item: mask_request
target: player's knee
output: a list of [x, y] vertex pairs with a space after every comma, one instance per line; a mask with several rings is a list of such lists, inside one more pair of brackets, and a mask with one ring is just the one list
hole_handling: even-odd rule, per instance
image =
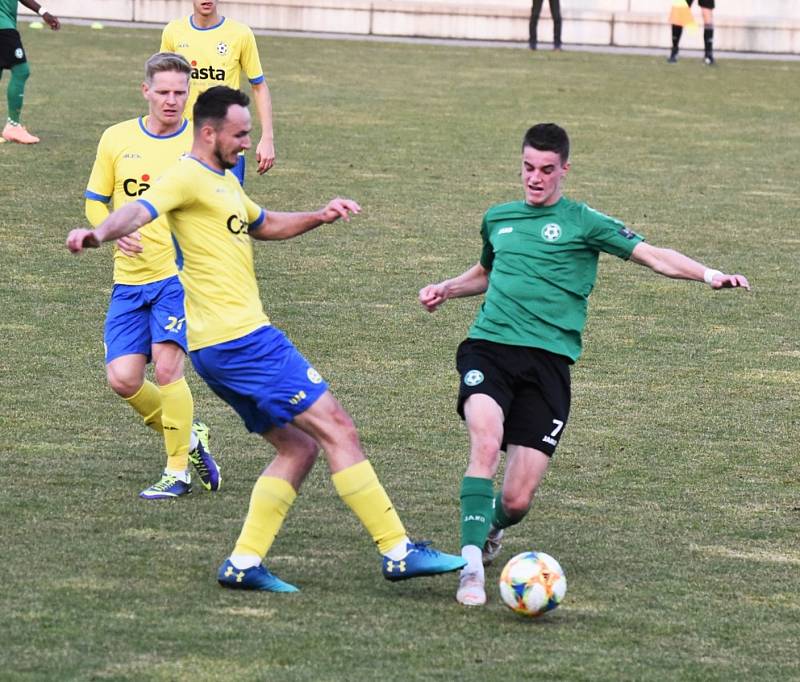
[[124, 398], [129, 398], [135, 395], [141, 389], [143, 382], [143, 377], [137, 373], [128, 373], [109, 368], [107, 371], [107, 381], [112, 390], [118, 395]]
[[18, 81], [23, 83], [29, 78], [30, 74], [30, 68], [27, 62], [23, 62], [12, 67], [11, 72], [12, 78]]
[[493, 435], [489, 434], [472, 434], [471, 451], [470, 456], [474, 463], [492, 466], [498, 461], [500, 452], [501, 443], [499, 439]]
[[313, 439], [309, 438], [305, 441], [304, 441], [298, 449], [296, 456], [305, 463], [307, 470], [310, 470], [314, 465], [320, 453], [320, 449], [317, 444]]
[[342, 444], [347, 443], [357, 445], [359, 444], [359, 437], [354, 422], [346, 410], [337, 402], [329, 414], [328, 424], [329, 434], [332, 438]]
[[516, 521], [520, 520], [526, 515], [530, 508], [532, 500], [533, 494], [526, 491], [521, 490], [515, 491], [503, 492], [501, 499], [503, 510], [508, 517]]
[[183, 360], [181, 356], [180, 360], [162, 361], [156, 364], [154, 373], [156, 381], [159, 386], [166, 386], [182, 378], [183, 376]]

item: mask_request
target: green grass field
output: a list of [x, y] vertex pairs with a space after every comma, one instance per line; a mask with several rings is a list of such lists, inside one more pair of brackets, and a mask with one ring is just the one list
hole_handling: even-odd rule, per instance
[[[259, 43], [274, 101], [278, 163], [266, 178], [248, 177], [247, 190], [259, 203], [281, 210], [312, 208], [338, 193], [354, 197], [365, 207], [362, 216], [286, 243], [257, 245], [257, 269], [267, 312], [321, 371], [360, 426], [365, 447], [412, 535], [458, 550], [458, 487], [466, 462], [466, 434], [455, 413], [454, 352], [480, 302], [464, 298], [429, 316], [415, 301], [419, 287], [463, 270], [479, 258], [481, 214], [490, 204], [520, 198], [518, 164], [521, 135], [531, 123], [555, 120], [571, 132], [574, 158], [567, 193], [621, 219], [656, 245], [676, 247], [715, 267], [748, 275], [753, 292], [714, 292], [698, 284], [666, 280], [634, 265], [603, 256], [581, 360], [573, 370], [573, 411], [564, 439], [530, 516], [510, 533], [503, 557], [534, 547], [557, 556], [568, 575], [568, 595], [560, 609], [537, 621], [522, 620], [503, 607], [493, 587], [488, 607], [470, 611], [456, 605], [454, 576], [393, 584], [383, 581], [373, 544], [335, 494], [323, 462], [313, 471], [268, 558], [268, 566], [303, 590], [296, 596], [230, 593], [215, 584], [215, 569], [231, 549], [268, 449], [188, 370], [198, 413], [212, 425], [212, 444], [224, 468], [224, 489], [171, 503], [142, 503], [136, 493], [154, 481], [163, 463], [162, 444], [104, 384], [102, 325], [111, 284], [111, 248], [73, 258], [63, 246], [68, 229], [84, 223], [82, 194], [102, 129], [144, 110], [138, 91], [142, 63], [160, 44], [157, 30], [65, 28], [58, 34], [20, 28], [31, 62], [24, 121], [44, 140], [37, 147], [0, 146], [2, 213], [0, 217], [0, 445], [2, 530], [0, 612], [0, 679], [7, 680], [751, 680], [800, 680], [800, 467], [798, 456], [800, 285], [797, 278], [800, 126], [796, 96], [800, 63], [726, 60], [712, 70], [689, 58], [672, 68], [656, 57], [259, 37]], [[495, 582], [503, 562], [487, 574]]]

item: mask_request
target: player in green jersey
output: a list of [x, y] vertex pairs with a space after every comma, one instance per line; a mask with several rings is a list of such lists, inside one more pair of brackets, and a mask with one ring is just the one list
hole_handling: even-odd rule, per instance
[[365, 456], [353, 420], [333, 396], [322, 377], [281, 331], [274, 328], [263, 310], [253, 259], [253, 240], [288, 239], [360, 212], [357, 202], [337, 197], [318, 211], [286, 213], [262, 209], [247, 196], [231, 171], [240, 152], [249, 148], [251, 123], [246, 94], [220, 85], [200, 94], [194, 108], [194, 139], [191, 153], [165, 173], [144, 196], [112, 213], [96, 230], [77, 229], [70, 232], [66, 245], [73, 253], [124, 236], [161, 215], [168, 215], [169, 226], [183, 260], [182, 281], [185, 289], [189, 352], [194, 367], [209, 386], [239, 414], [248, 430], [261, 435], [277, 452], [252, 489], [249, 510], [233, 552], [220, 566], [217, 577], [223, 587], [290, 593], [298, 589], [273, 575], [262, 563], [321, 448], [325, 451], [335, 491], [368, 530], [382, 557], [382, 574], [392, 581], [459, 570], [466, 564], [461, 557], [442, 553], [423, 543], [411, 542], [395, 508]]
[[[3, 70], [10, 70], [11, 76], [7, 91], [8, 114], [0, 142], [9, 141], [24, 144], [36, 144], [41, 140], [29, 132], [21, 123], [21, 113], [23, 105], [25, 84], [30, 74], [26, 56], [17, 27], [17, 0], [0, 0], [0, 78]], [[40, 15], [53, 31], [61, 27], [59, 20], [34, 0], [18, 0], [26, 7]]]
[[[459, 603], [475, 607], [486, 602], [483, 565], [498, 556], [503, 530], [521, 521], [528, 511], [567, 422], [570, 404], [570, 367], [581, 354], [581, 337], [586, 319], [588, 298], [595, 282], [600, 251], [649, 267], [656, 273], [673, 278], [707, 282], [713, 289], [750, 287], [746, 277], [715, 271], [676, 251], [652, 246], [618, 221], [563, 196], [561, 187], [569, 169], [569, 141], [566, 131], [552, 123], [534, 125], [523, 139], [521, 174], [525, 200], [493, 206], [485, 214], [481, 230], [483, 248], [479, 262], [459, 276], [422, 288], [419, 293], [420, 304], [433, 313], [447, 299], [485, 294], [484, 303], [457, 354], [457, 367], [461, 377], [457, 410], [467, 425], [470, 442], [469, 463], [460, 489], [462, 557], [466, 560], [456, 597]], [[508, 454], [501, 490], [495, 495], [493, 480], [499, 465], [501, 450]]]

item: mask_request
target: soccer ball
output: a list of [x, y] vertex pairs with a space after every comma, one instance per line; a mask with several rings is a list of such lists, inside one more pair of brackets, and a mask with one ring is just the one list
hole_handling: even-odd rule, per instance
[[519, 554], [510, 559], [503, 569], [499, 581], [500, 594], [504, 603], [515, 612], [525, 616], [536, 617], [556, 608], [564, 598], [566, 591], [566, 579], [560, 564], [551, 556], [543, 552], [532, 551]]

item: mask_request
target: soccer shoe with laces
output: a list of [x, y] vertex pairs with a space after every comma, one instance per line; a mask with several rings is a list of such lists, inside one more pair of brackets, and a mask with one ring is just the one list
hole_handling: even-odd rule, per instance
[[161, 479], [151, 486], [140, 493], [138, 496], [144, 499], [163, 499], [176, 498], [191, 493], [191, 484], [183, 481], [170, 474], [163, 473]]
[[461, 604], [467, 606], [481, 606], [486, 603], [485, 582], [484, 577], [474, 572], [462, 572], [460, 577], [459, 586], [456, 595], [456, 600]]
[[462, 557], [444, 553], [429, 547], [429, 542], [409, 542], [406, 547], [407, 553], [405, 557], [399, 560], [392, 560], [387, 556], [383, 556], [382, 569], [383, 576], [389, 581], [399, 581], [418, 577], [435, 575], [459, 570], [465, 566], [466, 562]]
[[209, 491], [218, 491], [221, 485], [221, 476], [220, 469], [210, 452], [209, 445], [209, 430], [206, 424], [200, 421], [194, 421], [192, 428], [198, 439], [197, 447], [189, 453], [189, 459], [196, 471], [200, 480], [202, 487]]
[[245, 569], [237, 569], [228, 558], [219, 568], [217, 578], [218, 582], [221, 586], [233, 589], [238, 589], [287, 593], [299, 591], [297, 587], [279, 579], [262, 565], [255, 566]]
[[491, 527], [482, 551], [482, 561], [483, 565], [490, 565], [500, 554], [502, 547], [503, 530]]
[[7, 141], [23, 144], [37, 144], [41, 139], [28, 132], [24, 126], [20, 125], [13, 125], [9, 122], [5, 126], [2, 132], [2, 138]]

